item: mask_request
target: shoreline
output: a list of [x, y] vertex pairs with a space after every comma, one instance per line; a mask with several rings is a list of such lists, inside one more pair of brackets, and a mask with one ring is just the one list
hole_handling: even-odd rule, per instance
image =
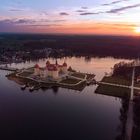
[[[31, 78], [31, 77], [26, 76], [22, 76], [21, 77], [20, 72], [14, 71], [16, 72], [6, 75], [6, 76], [8, 79], [14, 81], [19, 84], [23, 86], [24, 85], [26, 87], [33, 87], [33, 91], [34, 90], [42, 88], [60, 87], [65, 88], [72, 89], [80, 91], [82, 91], [87, 85], [88, 82], [90, 84], [95, 83], [95, 78], [94, 80], [95, 75], [93, 74], [88, 74], [84, 73], [74, 72], [74, 74], [84, 74], [85, 76], [84, 78], [74, 77], [74, 75], [70, 76], [67, 76], [69, 77], [65, 79], [60, 81], [55, 81], [47, 80], [49, 81], [44, 81], [40, 79], [39, 80]], [[37, 87], [39, 88], [36, 88]]]

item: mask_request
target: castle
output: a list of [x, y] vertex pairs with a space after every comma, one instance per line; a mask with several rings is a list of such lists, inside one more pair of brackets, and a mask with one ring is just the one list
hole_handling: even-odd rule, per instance
[[46, 78], [48, 77], [54, 79], [58, 79], [62, 77], [62, 76], [67, 74], [67, 63], [65, 62], [61, 65], [58, 64], [56, 60], [56, 64], [51, 64], [49, 60], [48, 62], [47, 60], [46, 65], [45, 67], [41, 67], [37, 64], [35, 65], [34, 70], [34, 75], [36, 76], [40, 76], [42, 78]]

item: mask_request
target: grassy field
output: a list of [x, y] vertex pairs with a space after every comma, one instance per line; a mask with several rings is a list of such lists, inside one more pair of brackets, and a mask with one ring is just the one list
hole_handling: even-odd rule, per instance
[[131, 85], [131, 81], [130, 81], [126, 79], [123, 78], [125, 77], [119, 77], [121, 76], [115, 77], [112, 76], [108, 77], [104, 77], [102, 80], [102, 82], [112, 83], [117, 84], [129, 86]]
[[134, 86], [136, 87], [140, 87], [140, 83], [135, 83]]
[[140, 87], [140, 83], [135, 83], [134, 86], [136, 87]]
[[68, 78], [63, 80], [59, 83], [68, 84], [76, 84], [81, 81], [77, 79]]
[[119, 87], [112, 86], [100, 84], [97, 88], [95, 92], [98, 94], [101, 94], [111, 96], [123, 98], [129, 97], [130, 93], [130, 89]]
[[31, 75], [33, 73], [31, 72], [25, 72], [27, 71], [20, 73], [19, 76], [22, 76], [27, 77]]
[[7, 75], [7, 78], [10, 80], [14, 81], [19, 84], [22, 85], [26, 84], [27, 83], [36, 83], [34, 81], [26, 78], [16, 77], [16, 73], [12, 73], [12, 74]]
[[81, 91], [86, 87], [86, 82], [84, 81], [79, 84], [75, 86], [65, 85], [61, 85], [59, 86], [64, 88], [71, 89]]
[[84, 79], [85, 78], [85, 74], [76, 72], [74, 73], [70, 76], [74, 76], [75, 77]]
[[87, 76], [87, 78], [85, 79], [89, 80], [94, 78], [96, 76], [93, 74], [86, 74]]
[[[56, 86], [64, 88], [76, 90], [81, 91], [86, 87], [86, 82], [84, 81], [80, 83], [79, 83], [81, 80], [74, 79], [70, 78], [63, 80], [59, 83], [41, 83], [41, 88], [45, 89], [49, 88], [53, 88], [51, 87]], [[8, 79], [13, 81], [20, 85], [24, 85], [28, 83], [28, 85], [33, 86], [38, 85], [38, 82], [36, 82], [27, 78], [16, 77], [16, 73], [14, 73], [7, 75], [7, 77]], [[76, 84], [78, 83], [80, 84], [72, 86], [70, 85], [62, 85], [65, 84]]]
[[34, 71], [34, 67], [29, 67], [31, 68], [27, 68], [28, 71], [33, 73]]

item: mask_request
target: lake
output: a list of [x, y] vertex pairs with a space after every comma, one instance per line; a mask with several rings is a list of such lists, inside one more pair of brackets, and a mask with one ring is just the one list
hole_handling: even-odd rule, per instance
[[[53, 140], [114, 140], [121, 133], [119, 129], [121, 123], [119, 117], [120, 117], [121, 99], [113, 97], [97, 94], [95, 93], [96, 85], [87, 86], [82, 92], [68, 89], [61, 88], [57, 88], [45, 90], [42, 90], [31, 92], [27, 89], [23, 91], [21, 90], [19, 85], [12, 81], [9, 81], [5, 76], [9, 71], [0, 71], [0, 123], [1, 133], [6, 137], [12, 138], [15, 137], [20, 139], [24, 139]], [[92, 73], [96, 75], [96, 80], [101, 80], [105, 73], [106, 72], [110, 72], [114, 64], [123, 61], [131, 61], [129, 60], [110, 58], [96, 58], [86, 59], [83, 57], [72, 57], [68, 58], [58, 59], [58, 63], [62, 63], [66, 61], [69, 67], [70, 66], [78, 71]], [[24, 63], [14, 64], [8, 65], [12, 67], [22, 68], [34, 66], [37, 63], [42, 66], [46, 63], [47, 59], [41, 59], [37, 61], [32, 61]], [[55, 59], [51, 58], [49, 60], [55, 63]]]

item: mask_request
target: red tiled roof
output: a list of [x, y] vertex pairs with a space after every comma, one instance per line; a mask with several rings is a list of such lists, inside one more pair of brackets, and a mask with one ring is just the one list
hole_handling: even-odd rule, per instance
[[58, 65], [58, 67], [63, 67], [63, 65]]
[[35, 68], [39, 68], [41, 67], [37, 64], [36, 63]]
[[137, 79], [140, 79], [140, 76], [138, 76]]
[[57, 71], [58, 70], [55, 64], [51, 64], [47, 66], [47, 69], [50, 71]]

